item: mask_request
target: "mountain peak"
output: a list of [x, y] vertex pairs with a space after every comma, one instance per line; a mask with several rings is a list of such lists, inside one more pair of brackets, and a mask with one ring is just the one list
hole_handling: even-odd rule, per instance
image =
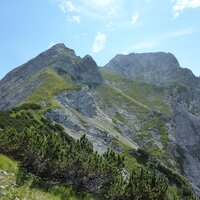
[[52, 46], [52, 47], [47, 50], [47, 51], [52, 50], [53, 50], [59, 53], [66, 52], [70, 52], [74, 53], [76, 52], [72, 49], [66, 47], [64, 43], [59, 43]]
[[82, 62], [87, 62], [93, 64], [91, 65], [96, 65], [97, 67], [97, 65], [94, 59], [89, 55], [85, 55], [82, 60], [84, 61]]
[[55, 57], [60, 56], [58, 57], [63, 56], [67, 56], [67, 55], [71, 57], [76, 57], [75, 51], [72, 49], [66, 47], [64, 43], [60, 43], [56, 44], [51, 47], [39, 55], [44, 56], [44, 55], [46, 56], [50, 56], [52, 57], [53, 56]]
[[0, 108], [7, 109], [17, 105], [20, 102], [24, 100], [41, 84], [45, 81], [45, 77], [41, 76], [36, 80], [32, 77], [35, 77], [42, 73], [46, 69], [50, 68], [57, 71], [61, 70], [64, 73], [68, 74], [75, 83], [80, 83], [85, 84], [91, 86], [102, 83], [104, 81], [100, 73], [96, 63], [91, 56], [86, 56], [83, 58], [76, 56], [75, 51], [66, 47], [63, 43], [58, 43], [47, 50], [41, 53], [37, 56], [26, 63], [16, 68], [7, 74], [0, 82], [0, 99], [4, 99], [0, 103]]
[[63, 43], [58, 43], [54, 45], [53, 44], [52, 48], [66, 48], [65, 44]]
[[197, 79], [191, 71], [187, 69], [181, 68], [177, 59], [172, 53], [160, 52], [153, 52], [149, 53], [132, 53], [125, 55], [119, 54], [112, 59], [105, 67], [109, 70], [117, 74], [119, 74], [129, 79], [136, 80], [143, 82], [152, 83], [156, 85], [164, 85], [162, 86], [178, 84], [191, 85], [199, 81]]
[[119, 54], [116, 55], [106, 66], [107, 66], [113, 63], [118, 64], [122, 63], [120, 62], [125, 62], [130, 64], [134, 66], [135, 67], [139, 66], [142, 67], [142, 66], [144, 67], [147, 65], [151, 65], [155, 67], [162, 67], [166, 69], [167, 68], [175, 68], [180, 67], [179, 63], [175, 56], [171, 53], [161, 52], [151, 52], [149, 53], [131, 53], [127, 55]]

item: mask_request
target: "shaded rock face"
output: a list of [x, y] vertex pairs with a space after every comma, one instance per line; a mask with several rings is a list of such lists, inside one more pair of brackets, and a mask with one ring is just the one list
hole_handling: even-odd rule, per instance
[[75, 131], [84, 131], [84, 128], [81, 123], [79, 119], [71, 112], [67, 109], [55, 108], [57, 109], [54, 109], [45, 113], [46, 118], [50, 120], [54, 121], [61, 124], [65, 127]]
[[[199, 189], [200, 182], [200, 178], [199, 180], [200, 174], [200, 92], [196, 89], [191, 89], [187, 90], [176, 96], [174, 100], [172, 101], [173, 113], [174, 116], [171, 125], [173, 128], [173, 144], [177, 145], [179, 156], [181, 159], [180, 163], [182, 172], [194, 185], [194, 189], [197, 194], [200, 195], [200, 187]], [[174, 154], [175, 157], [178, 156]]]
[[[71, 74], [77, 83], [78, 82], [88, 84], [89, 86], [93, 86], [104, 82], [103, 78], [102, 78], [100, 73], [95, 62], [91, 56], [87, 55], [79, 62], [79, 63], [75, 65], [73, 69], [74, 69], [72, 73]], [[65, 70], [67, 71], [66, 68]]]
[[74, 50], [68, 48], [63, 44], [57, 44], [21, 66], [13, 70], [4, 77], [0, 82], [0, 109], [8, 109], [18, 104], [27, 98], [33, 91], [38, 85], [42, 84], [43, 80], [33, 80], [32, 77], [41, 70], [45, 68], [50, 66], [55, 68], [60, 69], [69, 74], [75, 82], [87, 84], [91, 86], [102, 83], [103, 79], [94, 60], [90, 56], [86, 56], [82, 59], [75, 54]]
[[89, 89], [85, 87], [80, 90], [76, 91], [67, 91], [63, 92], [56, 97], [56, 100], [60, 103], [65, 106], [69, 106], [69, 107], [73, 108], [84, 115], [90, 117], [96, 116], [97, 114], [97, 108], [95, 103], [90, 93], [89, 94]]
[[111, 60], [105, 67], [106, 68], [115, 73], [123, 76], [130, 79], [150, 83], [161, 86], [165, 86], [169, 85], [178, 84], [192, 85], [194, 84], [199, 85], [199, 79], [194, 76], [192, 72], [188, 69], [181, 68], [177, 60], [173, 54], [161, 52], [155, 53], [132, 53], [128, 55], [118, 55]]
[[175, 138], [177, 143], [183, 147], [187, 147], [189, 145], [193, 146], [200, 141], [200, 117], [197, 117], [188, 112], [182, 106], [178, 105], [174, 111], [174, 115], [175, 133]]
[[57, 61], [58, 63], [61, 62], [72, 63], [72, 58], [74, 58], [81, 59], [81, 58], [76, 56], [74, 51], [70, 49], [66, 48], [64, 44], [58, 44], [40, 54], [26, 63], [16, 68], [10, 72], [0, 81], [0, 85], [7, 83], [7, 81], [9, 81], [15, 78], [15, 79], [26, 80], [32, 76], [41, 69], [56, 63]]
[[84, 83], [90, 85], [88, 86], [92, 86], [98, 84], [103, 83], [104, 81], [99, 71], [96, 63], [91, 56], [87, 55], [85, 57], [81, 59], [80, 57], [71, 57], [70, 61], [67, 57], [64, 57], [60, 58], [57, 62], [52, 64], [51, 66], [63, 70], [72, 76], [72, 80], [75, 82], [80, 83]]
[[39, 85], [43, 83], [43, 80], [35, 80], [31, 82], [30, 83], [28, 79], [24, 79], [21, 77], [17, 77], [13, 76], [13, 78], [11, 77], [9, 77], [2, 85], [0, 81], [0, 109], [6, 110], [11, 108], [15, 106], [26, 99], [29, 95], [31, 95], [37, 85]]

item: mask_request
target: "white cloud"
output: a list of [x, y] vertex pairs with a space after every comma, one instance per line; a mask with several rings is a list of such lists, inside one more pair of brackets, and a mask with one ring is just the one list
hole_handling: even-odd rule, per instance
[[105, 7], [112, 5], [117, 1], [115, 0], [86, 0], [84, 1], [92, 7], [100, 9], [98, 8], [102, 9], [100, 8]]
[[131, 17], [131, 22], [133, 26], [137, 23], [139, 16], [139, 12], [135, 12]]
[[67, 0], [59, 0], [58, 6], [62, 12], [66, 13], [69, 12], [75, 12], [79, 13], [81, 11], [81, 7], [76, 5], [73, 3], [71, 2], [73, 1]]
[[98, 32], [95, 37], [95, 39], [94, 43], [92, 47], [92, 52], [96, 53], [100, 51], [105, 47], [106, 39], [107, 39], [105, 34], [104, 34], [100, 32]]
[[[84, 24], [84, 20], [91, 21], [99, 21], [104, 23], [106, 28], [112, 31], [117, 28], [121, 28], [121, 24], [124, 28], [130, 29], [131, 28], [130, 24], [134, 25], [133, 26], [137, 23], [139, 15], [139, 12], [132, 13], [132, 7], [133, 7], [132, 3], [130, 4], [128, 0], [73, 0], [53, 0], [58, 3], [57, 4], [61, 11], [65, 14], [68, 21], [73, 22], [80, 23], [80, 21]], [[126, 10], [127, 6], [130, 6], [130, 8]], [[146, 0], [143, 1], [146, 2]]]
[[[57, 4], [61, 11], [66, 14], [66, 17], [70, 16], [70, 20], [69, 18], [68, 21], [80, 22], [80, 20], [78, 19], [83, 19], [81, 21], [85, 20], [92, 21], [100, 21], [104, 23], [106, 28], [111, 29], [111, 25], [113, 27], [119, 26], [120, 23], [124, 23], [126, 20], [129, 29], [130, 27], [130, 21], [128, 25], [128, 23], [128, 17], [131, 16], [131, 9], [126, 10], [126, 8], [130, 3], [126, 0], [73, 0], [53, 0], [58, 3]], [[77, 15], [81, 17], [79, 18], [75, 18], [72, 20], [72, 16], [77, 16]]]
[[175, 3], [172, 9], [173, 11], [173, 17], [174, 19], [178, 17], [179, 17], [180, 13], [184, 11], [185, 9], [192, 8], [199, 8], [200, 6], [200, 0], [173, 0], [172, 3]]
[[73, 21], [78, 22], [76, 23], [80, 23], [80, 16], [72, 16]]
[[119, 16], [119, 12], [121, 8], [122, 3], [123, 5], [123, 0], [84, 0], [85, 14], [94, 18], [99, 19], [106, 19], [106, 20], [115, 18], [115, 17]]
[[80, 16], [79, 16], [73, 15], [75, 16], [69, 16], [67, 17], [67, 21], [72, 22], [80, 23]]

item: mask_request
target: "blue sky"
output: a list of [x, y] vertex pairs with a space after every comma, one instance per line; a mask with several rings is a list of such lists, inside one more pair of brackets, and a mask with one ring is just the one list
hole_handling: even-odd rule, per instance
[[22, 64], [48, 48], [54, 44], [63, 42], [66, 46], [75, 50], [77, 55], [83, 56], [89, 54], [95, 59], [98, 65], [103, 66], [118, 53], [126, 54], [132, 52], [154, 52], [159, 51], [170, 52], [174, 54], [182, 65], [180, 66], [190, 68], [198, 77], [200, 73], [200, 0], [101, 0], [0, 0], [0, 79], [8, 72], [12, 69]]

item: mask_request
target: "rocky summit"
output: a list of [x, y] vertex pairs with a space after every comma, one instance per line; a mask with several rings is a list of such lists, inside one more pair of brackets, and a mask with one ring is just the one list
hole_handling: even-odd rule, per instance
[[69, 74], [74, 81], [78, 83], [82, 83], [90, 85], [98, 84], [103, 82], [103, 79], [94, 60], [90, 56], [86, 56], [82, 59], [75, 54], [74, 50], [66, 48], [64, 44], [57, 44], [52, 47], [26, 63], [13, 70], [9, 73], [1, 80], [0, 85], [0, 100], [1, 98], [0, 107], [2, 109], [7, 109], [17, 105], [21, 102], [25, 100], [34, 90], [34, 89], [42, 84], [44, 80], [42, 79], [45, 77], [33, 78], [33, 77], [39, 75], [37, 74], [49, 67], [56, 69], [61, 73], [65, 73]]
[[82, 58], [76, 55], [74, 50], [68, 48], [63, 44], [57, 44], [26, 63], [9, 72], [0, 82], [0, 110], [7, 110], [14, 109], [24, 105], [35, 104], [41, 107], [36, 116], [42, 116], [42, 121], [49, 120], [54, 124], [62, 125], [66, 134], [71, 138], [78, 139], [84, 134], [92, 142], [94, 150], [102, 155], [111, 147], [115, 152], [126, 156], [126, 168], [123, 172], [125, 178], [129, 177], [129, 170], [136, 166], [142, 167], [151, 170], [155, 170], [167, 177], [170, 192], [177, 195], [183, 200], [192, 191], [196, 196], [200, 196], [200, 126], [200, 79], [193, 74], [189, 69], [182, 68], [174, 55], [170, 53], [159, 52], [155, 53], [132, 53], [128, 55], [117, 55], [107, 64], [103, 67], [98, 67], [92, 57], [88, 55]]
[[118, 55], [113, 58], [109, 63], [104, 66], [114, 73], [119, 74], [127, 78], [131, 79], [163, 86], [171, 85], [176, 84], [183, 84], [193, 86], [195, 83], [195, 86], [200, 85], [199, 81], [188, 68], [181, 68], [178, 61], [174, 55], [170, 53], [160, 52], [155, 53], [131, 53], [128, 55]]

